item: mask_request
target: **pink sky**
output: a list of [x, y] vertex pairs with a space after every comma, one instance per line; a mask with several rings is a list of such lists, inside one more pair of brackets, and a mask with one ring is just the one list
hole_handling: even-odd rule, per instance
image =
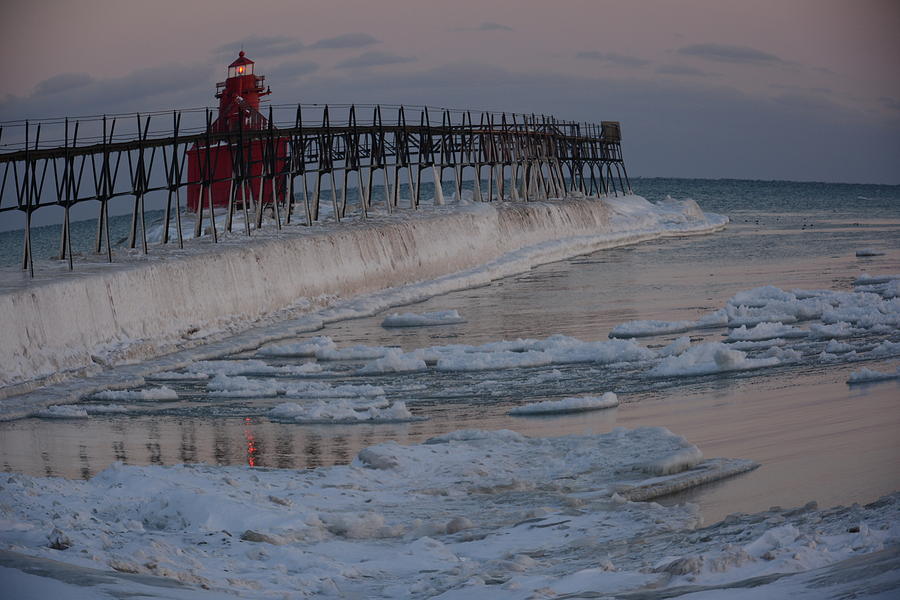
[[[554, 113], [561, 117], [591, 120], [620, 118], [640, 171], [652, 175], [824, 178], [839, 155], [815, 157], [783, 174], [777, 167], [822, 145], [802, 143], [810, 134], [831, 123], [858, 134], [858, 147], [876, 149], [849, 179], [897, 182], [898, 144], [888, 136], [900, 132], [900, 3], [893, 0], [838, 1], [834, 0], [753, 1], [711, 0], [620, 2], [557, 0], [419, 2], [328, 0], [232, 2], [214, 1], [7, 0], [4, 4], [3, 56], [14, 58], [0, 84], [0, 120], [214, 105], [213, 88], [241, 44], [273, 87], [273, 102], [401, 102]], [[750, 140], [753, 151], [737, 156], [732, 169], [720, 159], [710, 171], [684, 169], [685, 163], [672, 160], [665, 141], [679, 135], [694, 136], [698, 152], [709, 151], [708, 164], [734, 138]], [[776, 160], [762, 161], [757, 154], [770, 151], [751, 129], [756, 121], [779, 122], [778, 130], [797, 141]], [[704, 128], [719, 131], [704, 141]]]

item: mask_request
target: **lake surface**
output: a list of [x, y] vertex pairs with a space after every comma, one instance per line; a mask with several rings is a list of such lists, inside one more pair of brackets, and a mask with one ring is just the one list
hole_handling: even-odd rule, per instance
[[[607, 432], [617, 426], [664, 426], [696, 443], [707, 456], [751, 458], [762, 464], [756, 471], [667, 500], [699, 502], [708, 523], [734, 511], [748, 512], [818, 501], [821, 506], [870, 500], [900, 488], [900, 384], [896, 381], [850, 387], [844, 382], [861, 367], [893, 371], [899, 359], [823, 365], [814, 358], [819, 349], [810, 345], [799, 363], [746, 372], [668, 379], [646, 379], [629, 366], [580, 364], [468, 372], [424, 372], [359, 376], [353, 371], [366, 361], [329, 361], [327, 383], [382, 386], [389, 400], [402, 400], [422, 422], [339, 425], [284, 423], [268, 418], [268, 411], [285, 398], [211, 398], [203, 382], [165, 381], [180, 394], [177, 402], [115, 402], [129, 407], [127, 414], [95, 415], [86, 420], [27, 419], [0, 424], [0, 465], [9, 472], [89, 478], [117, 460], [130, 464], [172, 464], [187, 462], [283, 468], [301, 468], [349, 462], [362, 447], [388, 440], [411, 444], [457, 428], [506, 428], [537, 436]], [[405, 351], [445, 344], [476, 344], [561, 334], [587, 341], [605, 340], [613, 327], [628, 320], [692, 320], [721, 307], [737, 292], [768, 284], [790, 289], [852, 290], [852, 281], [863, 272], [873, 275], [900, 273], [900, 187], [773, 182], [637, 179], [634, 191], [652, 200], [694, 198], [704, 210], [728, 215], [733, 221], [725, 231], [703, 236], [664, 239], [608, 250], [539, 267], [527, 273], [387, 312], [459, 311], [466, 323], [390, 330], [380, 326], [385, 314], [330, 324], [321, 331], [278, 344], [325, 335], [340, 346], [401, 346]], [[506, 415], [511, 408], [528, 402], [615, 391], [622, 403], [618, 408], [585, 413], [526, 418]], [[725, 328], [691, 331], [692, 341], [720, 341]], [[641, 338], [648, 347], [662, 347], [683, 333]], [[300, 365], [314, 358], [265, 358], [270, 365]], [[880, 256], [856, 257], [862, 248], [876, 249]], [[900, 343], [900, 331], [884, 333], [881, 338]]]

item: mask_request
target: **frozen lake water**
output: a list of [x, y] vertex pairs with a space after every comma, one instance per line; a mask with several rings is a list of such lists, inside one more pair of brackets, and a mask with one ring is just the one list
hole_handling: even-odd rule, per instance
[[[128, 413], [93, 414], [90, 419], [24, 419], [0, 424], [0, 455], [4, 471], [88, 479], [116, 461], [137, 465], [193, 462], [290, 468], [349, 463], [360, 449], [385, 440], [413, 443], [460, 428], [509, 429], [535, 436], [608, 432], [618, 426], [661, 425], [697, 444], [706, 455], [748, 458], [763, 464], [758, 470], [672, 499], [698, 502], [708, 523], [735, 511], [752, 512], [816, 500], [821, 506], [871, 500], [900, 488], [898, 431], [900, 386], [897, 380], [852, 387], [845, 384], [851, 373], [865, 367], [889, 372], [897, 367], [898, 356], [826, 363], [817, 358], [830, 340], [791, 342], [803, 358], [768, 368], [691, 377], [648, 378], [633, 364], [568, 363], [470, 371], [429, 369], [403, 373], [359, 374], [354, 372], [372, 359], [316, 361], [310, 358], [241, 354], [230, 358], [261, 360], [274, 367], [319, 363], [325, 372], [277, 376], [281, 384], [310, 382], [381, 386], [389, 401], [401, 401], [421, 421], [349, 424], [304, 424], [271, 418], [269, 410], [291, 398], [261, 394], [238, 398], [211, 397], [205, 381], [174, 380], [147, 384], [175, 389], [178, 400], [161, 402], [106, 400], [127, 407]], [[547, 265], [479, 288], [458, 291], [371, 317], [334, 323], [313, 334], [276, 342], [271, 347], [328, 335], [339, 348], [393, 346], [408, 351], [452, 344], [478, 345], [520, 338], [542, 339], [561, 334], [587, 342], [604, 341], [615, 326], [634, 320], [687, 321], [720, 309], [736, 293], [769, 284], [784, 289], [853, 291], [853, 281], [863, 272], [873, 275], [900, 274], [900, 191], [897, 187], [688, 180], [637, 180], [634, 191], [656, 201], [666, 195], [695, 198], [705, 210], [728, 215], [733, 221], [727, 230], [703, 237], [671, 238], [608, 250]], [[510, 408], [531, 402], [611, 392], [618, 394], [620, 406], [600, 411], [529, 417], [507, 415]], [[384, 328], [381, 323], [389, 312], [435, 312], [456, 310], [465, 322], [422, 327]], [[880, 342], [900, 343], [896, 325], [874, 336], [860, 335], [848, 340], [861, 352]], [[723, 341], [727, 327], [690, 330], [693, 343]], [[684, 332], [641, 337], [639, 344], [659, 350]], [[273, 379], [272, 375], [250, 369], [246, 377], [261, 382]], [[861, 249], [874, 249], [873, 256], [856, 256]]]

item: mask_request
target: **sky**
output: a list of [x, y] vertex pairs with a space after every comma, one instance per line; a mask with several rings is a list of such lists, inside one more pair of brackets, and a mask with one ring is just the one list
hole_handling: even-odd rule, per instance
[[580, 121], [620, 120], [624, 153], [630, 173], [640, 176], [765, 179], [900, 184], [900, 0], [705, 0], [635, 1], [541, 0], [363, 1], [351, 0], [255, 1], [207, 0], [5, 0], [0, 46], [7, 71], [0, 81], [0, 120], [152, 111], [215, 105], [215, 82], [224, 80], [226, 68], [242, 46], [272, 89], [272, 103], [399, 103], [549, 114]]

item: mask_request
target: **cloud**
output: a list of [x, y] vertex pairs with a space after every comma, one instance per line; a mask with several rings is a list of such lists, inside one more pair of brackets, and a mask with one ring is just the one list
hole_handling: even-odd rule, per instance
[[492, 21], [486, 21], [475, 27], [468, 26], [464, 27], [456, 27], [450, 30], [452, 31], [467, 32], [465, 31], [474, 32], [508, 31], [509, 32], [515, 31], [512, 27]]
[[512, 27], [502, 24], [491, 21], [485, 21], [474, 30], [479, 31], [515, 31]]
[[769, 87], [773, 89], [784, 90], [791, 92], [805, 93], [810, 94], [826, 94], [828, 95], [833, 94], [833, 89], [822, 87], [812, 87], [795, 85], [785, 84], [770, 84]]
[[290, 61], [281, 64], [270, 70], [266, 75], [270, 83], [280, 80], [284, 80], [304, 76], [319, 70], [319, 64], [312, 61]]
[[878, 100], [884, 108], [895, 111], [900, 111], [900, 102], [897, 98], [885, 97], [880, 97]]
[[696, 57], [708, 60], [720, 62], [766, 65], [785, 64], [785, 61], [778, 56], [749, 47], [709, 43], [691, 45], [680, 48], [676, 51], [682, 55]]
[[[175, 64], [157, 67], [140, 69], [121, 77], [87, 80], [77, 74], [62, 74], [39, 84], [32, 93], [25, 97], [9, 96], [0, 101], [0, 120], [121, 113], [183, 107], [188, 103], [194, 107], [198, 96], [208, 97], [211, 102], [214, 89], [212, 83], [213, 67], [204, 64], [188, 65]], [[65, 104], [61, 103], [57, 93], [66, 91]]]
[[62, 73], [49, 78], [37, 84], [34, 91], [35, 95], [47, 95], [70, 90], [89, 84], [95, 80], [87, 73]]
[[304, 45], [299, 39], [286, 36], [262, 36], [252, 35], [242, 39], [222, 45], [214, 49], [214, 53], [218, 55], [236, 55], [243, 48], [248, 57], [267, 57], [294, 54], [304, 49]]
[[707, 77], [718, 76], [716, 74], [697, 69], [692, 67], [674, 64], [665, 64], [657, 67], [655, 72], [661, 74], [683, 76], [690, 76]]
[[340, 69], [347, 68], [361, 68], [412, 62], [416, 60], [415, 58], [402, 56], [394, 54], [376, 51], [370, 51], [358, 56], [339, 62], [335, 67]]
[[365, 33], [348, 33], [333, 37], [321, 39], [309, 48], [326, 49], [359, 48], [378, 43], [381, 41], [370, 35]]
[[582, 59], [586, 59], [603, 61], [611, 64], [617, 66], [632, 68], [641, 67], [651, 63], [649, 61], [636, 57], [620, 54], [613, 52], [585, 51], [577, 53], [576, 57]]

